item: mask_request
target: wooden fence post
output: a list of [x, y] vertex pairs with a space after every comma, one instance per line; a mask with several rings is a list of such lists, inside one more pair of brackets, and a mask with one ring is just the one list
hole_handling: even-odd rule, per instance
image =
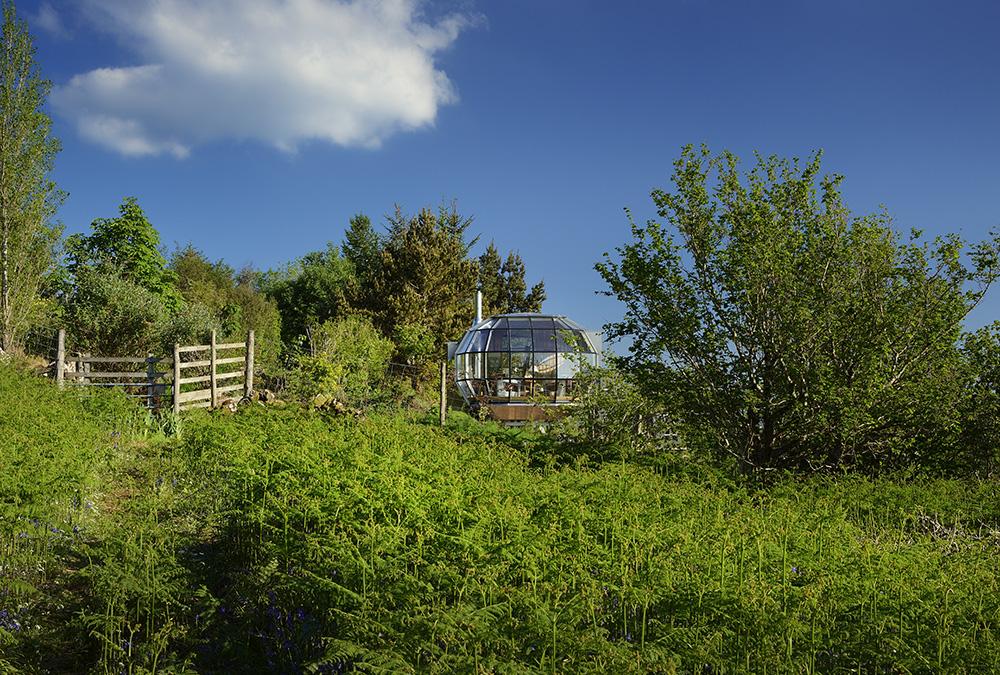
[[447, 361], [442, 361], [440, 371], [440, 393], [439, 416], [439, 423], [442, 427], [445, 425], [447, 412]]
[[147, 408], [151, 411], [154, 407], [154, 399], [156, 372], [155, 369], [155, 359], [152, 353], [147, 352], [146, 366], [147, 386]]
[[255, 346], [254, 335], [254, 331], [250, 330], [247, 337], [245, 359], [245, 370], [244, 397], [249, 399], [253, 393], [254, 359], [254, 352]]
[[175, 342], [173, 352], [173, 370], [172, 393], [172, 405], [174, 414], [178, 415], [180, 411], [180, 400], [181, 386], [180, 382], [181, 376], [180, 345]]
[[59, 329], [58, 334], [57, 354], [56, 365], [56, 373], [55, 373], [57, 384], [61, 389], [64, 385], [65, 359], [65, 329]]
[[217, 365], [216, 330], [211, 330], [210, 355], [210, 389], [211, 403], [210, 408], [215, 408], [217, 403], [217, 382], [216, 378], [217, 372]]

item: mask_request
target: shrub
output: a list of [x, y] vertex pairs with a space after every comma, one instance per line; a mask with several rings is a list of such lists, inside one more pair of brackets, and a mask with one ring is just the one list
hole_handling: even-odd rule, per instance
[[71, 294], [65, 298], [67, 328], [71, 346], [82, 351], [111, 355], [142, 355], [160, 345], [162, 333], [170, 314], [161, 296], [115, 272], [81, 267], [77, 274]]
[[331, 397], [354, 404], [365, 403], [376, 397], [380, 385], [384, 381], [388, 364], [394, 348], [392, 341], [383, 337], [367, 318], [356, 316], [349, 316], [338, 320], [325, 322], [310, 332], [310, 353], [297, 357], [295, 370], [290, 378], [292, 391], [301, 397], [310, 398], [320, 395]]

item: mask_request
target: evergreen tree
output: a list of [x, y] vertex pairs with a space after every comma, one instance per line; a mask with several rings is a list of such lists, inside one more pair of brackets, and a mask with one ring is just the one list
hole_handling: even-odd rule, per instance
[[492, 241], [478, 260], [478, 270], [479, 288], [483, 294], [484, 314], [487, 316], [496, 314], [522, 312], [540, 312], [545, 297], [544, 282], [537, 283], [528, 291], [525, 279], [526, 270], [522, 259], [516, 252], [510, 252], [504, 261]]
[[34, 46], [25, 22], [18, 18], [12, 1], [3, 4], [2, 47], [0, 54], [0, 351], [17, 348], [38, 306], [40, 291], [46, 276], [55, 265], [55, 247], [60, 231], [51, 221], [63, 196], [49, 177], [60, 144], [51, 135], [51, 120], [42, 110], [51, 85], [41, 77], [34, 56]]
[[382, 239], [375, 230], [369, 218], [361, 213], [352, 217], [341, 248], [343, 256], [353, 267], [357, 283], [351, 298], [351, 304], [356, 309], [369, 313], [375, 309], [377, 302], [374, 296], [374, 285], [379, 273], [382, 261], [381, 257]]
[[478, 257], [478, 288], [482, 292], [484, 317], [505, 312], [507, 303], [502, 274], [503, 260], [494, 242], [491, 241], [483, 254]]
[[444, 342], [458, 338], [472, 321], [474, 310], [472, 302], [476, 278], [476, 264], [468, 255], [471, 243], [465, 239], [472, 220], [459, 214], [453, 204], [451, 208], [442, 207], [437, 214], [426, 208], [413, 217], [406, 216], [398, 209], [389, 220], [389, 235], [382, 252], [382, 264], [376, 288], [382, 307], [378, 314], [379, 325], [387, 335], [430, 332], [434, 349], [420, 355], [427, 362], [437, 353], [444, 354]]

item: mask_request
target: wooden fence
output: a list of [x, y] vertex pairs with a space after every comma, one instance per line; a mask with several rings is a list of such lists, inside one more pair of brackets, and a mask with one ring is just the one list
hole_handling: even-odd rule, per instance
[[[194, 408], [213, 408], [225, 399], [224, 395], [239, 392], [240, 397], [249, 397], [253, 390], [254, 348], [254, 333], [250, 330], [246, 342], [228, 343], [217, 343], [215, 331], [211, 334], [210, 344], [204, 345], [174, 345], [172, 357], [128, 357], [77, 355], [67, 357], [65, 350], [65, 330], [59, 330], [55, 373], [58, 386], [121, 387], [129, 397], [143, 400], [148, 409], [164, 408], [168, 399], [175, 413]], [[229, 356], [238, 350], [243, 353]]]

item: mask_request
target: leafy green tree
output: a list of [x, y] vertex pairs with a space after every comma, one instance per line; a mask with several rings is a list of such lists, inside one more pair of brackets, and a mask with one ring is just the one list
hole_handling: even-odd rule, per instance
[[167, 266], [165, 259], [159, 248], [160, 244], [159, 234], [150, 222], [134, 197], [126, 197], [119, 209], [119, 216], [115, 218], [99, 218], [92, 222], [90, 235], [76, 234], [67, 238], [66, 247], [69, 259], [68, 268], [71, 275], [77, 276], [82, 268], [87, 267], [116, 272], [126, 279], [138, 284], [163, 299], [169, 310], [179, 309], [181, 298], [174, 284], [174, 275]]
[[65, 319], [68, 327], [69, 346], [73, 349], [100, 355], [143, 355], [162, 346], [162, 337], [170, 322], [170, 314], [161, 297], [115, 270], [86, 267], [78, 270], [70, 295], [66, 297]]
[[254, 287], [256, 275], [253, 270], [245, 270], [238, 274], [223, 261], [210, 262], [195, 246], [189, 245], [174, 252], [169, 265], [176, 279], [175, 283], [186, 304], [184, 315], [202, 307], [212, 318], [211, 322], [227, 342], [243, 340], [251, 329], [256, 335], [255, 365], [259, 370], [270, 371], [277, 367], [281, 350], [281, 318], [276, 304]]
[[743, 177], [736, 157], [727, 152], [715, 157], [688, 146], [674, 165], [675, 192], [653, 191], [653, 201], [665, 223], [632, 224], [633, 240], [596, 267], [625, 308], [624, 318], [607, 326], [610, 338], [632, 338], [626, 362], [647, 390], [673, 407], [703, 441], [736, 458], [744, 470], [794, 467], [811, 469], [924, 461], [957, 419], [964, 384], [954, 373], [962, 364], [957, 345], [963, 319], [996, 278], [998, 244], [995, 240], [964, 249], [962, 240], [952, 235], [922, 243], [918, 232], [900, 238], [885, 213], [853, 218], [839, 195], [840, 176], [820, 178], [820, 154], [803, 164], [774, 157], [758, 157], [755, 167]]
[[[424, 326], [433, 337], [433, 353], [443, 357], [445, 341], [456, 339], [470, 324], [474, 315], [473, 299], [476, 277], [476, 264], [468, 255], [471, 243], [465, 238], [472, 219], [460, 215], [454, 205], [450, 208], [442, 207], [436, 214], [427, 208], [410, 218], [398, 210], [390, 219], [389, 236], [382, 251], [381, 271], [376, 283], [376, 291], [382, 305], [378, 318], [384, 334], [393, 335], [399, 326]], [[433, 359], [433, 355], [423, 357], [428, 362]]]
[[54, 158], [60, 148], [58, 141], [51, 135], [51, 120], [43, 109], [51, 84], [41, 77], [35, 58], [34, 46], [25, 22], [17, 17], [13, 2], [5, 1], [3, 5], [2, 46], [0, 53], [0, 352], [19, 347], [26, 330], [38, 313], [40, 292], [47, 276], [55, 266], [55, 248], [61, 229], [51, 223], [63, 196], [50, 178]]
[[525, 276], [526, 272], [524, 262], [517, 253], [511, 252], [503, 261], [494, 243], [492, 241], [478, 260], [478, 271], [479, 287], [483, 294], [484, 314], [488, 316], [494, 314], [521, 312], [540, 312], [545, 297], [544, 282], [537, 283], [528, 291]]
[[174, 277], [175, 286], [185, 300], [190, 303], [195, 302], [205, 305], [217, 313], [224, 314], [231, 299], [232, 292], [236, 285], [234, 269], [221, 260], [213, 263], [199, 250], [189, 244], [174, 251], [170, 258], [169, 267]]
[[966, 335], [962, 344], [965, 368], [955, 373], [966, 376], [966, 397], [958, 438], [944, 468], [957, 469], [963, 472], [975, 472], [985, 476], [995, 476], [1000, 470], [1000, 321]]
[[341, 253], [337, 246], [329, 244], [326, 250], [309, 253], [282, 270], [273, 270], [262, 275], [258, 283], [263, 292], [276, 303], [280, 313], [282, 338], [287, 347], [301, 348], [308, 343], [311, 332], [323, 323], [351, 313], [350, 299], [354, 296], [357, 282], [352, 265]]

